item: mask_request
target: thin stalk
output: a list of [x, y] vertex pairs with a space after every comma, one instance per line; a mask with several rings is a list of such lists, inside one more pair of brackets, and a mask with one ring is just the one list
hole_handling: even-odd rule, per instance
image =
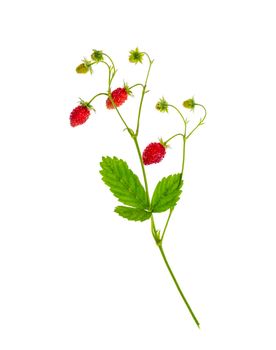
[[88, 102], [89, 105], [93, 100], [99, 96], [103, 95], [108, 96], [108, 94], [106, 93], [98, 93], [98, 94], [92, 97]]
[[185, 127], [184, 127], [183, 144], [183, 151], [182, 160], [181, 175], [181, 179], [182, 181], [184, 170], [185, 161], [186, 149], [186, 137], [187, 123], [188, 122], [184, 121]]
[[181, 133], [177, 133], [179, 134], [176, 134], [171, 137], [165, 141], [163, 142], [166, 144], [171, 140], [176, 137], [179, 136], [183, 136], [181, 137], [185, 136]]
[[138, 84], [134, 84], [133, 86], [129, 87], [130, 90], [135, 87], [138, 86], [144, 87], [144, 85], [140, 83], [136, 83]]
[[184, 123], [185, 125], [186, 123], [184, 117], [180, 110], [175, 106], [170, 104], [168, 104], [168, 106], [174, 108], [178, 113], [181, 117]]
[[207, 115], [207, 111], [205, 107], [203, 105], [199, 104], [194, 104], [203, 108], [205, 113], [203, 118], [201, 119], [200, 120], [196, 127], [193, 129], [192, 130], [186, 137], [187, 140], [194, 132], [199, 126], [203, 125], [205, 119]]
[[138, 114], [137, 123], [136, 131], [135, 135], [138, 136], [140, 124], [140, 120], [142, 107], [143, 102], [145, 93], [146, 91], [147, 83], [151, 68], [153, 62], [148, 55], [148, 54], [145, 53], [147, 56], [149, 60], [149, 66], [147, 74], [143, 88], [140, 102]]
[[114, 70], [115, 70], [115, 65], [111, 57], [108, 55], [104, 53], [103, 52], [103, 56], [106, 56], [110, 61], [112, 65]]
[[161, 242], [162, 242], [167, 229], [168, 225], [169, 222], [174, 208], [170, 208], [170, 211], [165, 225], [161, 238]]
[[187, 300], [182, 291], [170, 266], [168, 262], [161, 243], [158, 246], [163, 259], [172, 278], [180, 294], [192, 317], [198, 328], [200, 328], [200, 324], [195, 315]]
[[140, 149], [137, 138], [136, 134], [135, 136], [134, 134], [133, 138], [135, 145], [139, 158], [140, 163], [142, 170], [144, 181], [146, 193], [147, 197], [148, 205], [150, 205], [150, 201], [148, 185], [146, 173]]

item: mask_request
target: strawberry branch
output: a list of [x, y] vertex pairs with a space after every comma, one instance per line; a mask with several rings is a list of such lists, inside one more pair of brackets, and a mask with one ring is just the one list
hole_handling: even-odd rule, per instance
[[[140, 183], [138, 176], [130, 169], [125, 161], [116, 157], [103, 157], [101, 164], [101, 170], [102, 178], [113, 194], [124, 206], [117, 206], [114, 211], [123, 218], [134, 221], [145, 221], [150, 219], [151, 227], [151, 232], [167, 268], [183, 301], [187, 307], [195, 323], [199, 328], [199, 322], [184, 295], [166, 257], [163, 247], [163, 240], [175, 207], [182, 193], [186, 148], [186, 140], [204, 123], [207, 113], [204, 106], [195, 102], [193, 98], [187, 100], [183, 102], [183, 107], [192, 110], [197, 106], [203, 108], [205, 113], [196, 126], [187, 134], [187, 128], [188, 120], [183, 115], [179, 108], [167, 102], [164, 97], [159, 100], [156, 105], [156, 109], [163, 113], [168, 113], [170, 108], [174, 109], [180, 116], [184, 124], [183, 132], [174, 134], [164, 142], [161, 138], [159, 143], [155, 142], [150, 143], [142, 153], [138, 141], [142, 108], [145, 94], [148, 92], [147, 85], [153, 61], [146, 52], [141, 52], [137, 49], [130, 51], [129, 61], [134, 64], [143, 63], [143, 58], [147, 57], [149, 64], [146, 75], [144, 84], [137, 83], [129, 87], [125, 84], [123, 88], [118, 88], [112, 91], [111, 85], [117, 71], [111, 57], [99, 50], [93, 50], [91, 57], [91, 61], [84, 59], [80, 65], [76, 68], [77, 73], [84, 74], [90, 71], [92, 74], [92, 65], [99, 63], [105, 64], [108, 69], [108, 83], [107, 92], [101, 92], [92, 97], [88, 102], [82, 101], [80, 105], [73, 110], [70, 116], [70, 122], [72, 126], [80, 125], [86, 122], [90, 115], [90, 110], [94, 108], [90, 104], [99, 96], [107, 96], [106, 107], [109, 109], [114, 109], [125, 127], [134, 143], [139, 160], [143, 176], [144, 186]], [[161, 179], [156, 186], [152, 196], [150, 196], [145, 165], [149, 165], [155, 163], [159, 163], [165, 156], [169, 141], [173, 140], [176, 136], [181, 136], [183, 143], [182, 153], [181, 172], [177, 174], [170, 175]], [[131, 90], [138, 86], [142, 87], [136, 124], [136, 133], [131, 129], [126, 122], [119, 108], [127, 99], [132, 94]], [[155, 227], [154, 214], [164, 212], [170, 210], [165, 225], [162, 232]]]

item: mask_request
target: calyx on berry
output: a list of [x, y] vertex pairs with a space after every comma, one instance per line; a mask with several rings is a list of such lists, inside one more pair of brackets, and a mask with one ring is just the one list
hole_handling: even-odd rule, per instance
[[76, 72], [79, 74], [85, 74], [89, 72], [92, 74], [93, 70], [92, 72], [92, 65], [91, 61], [86, 60], [88, 59], [83, 59], [82, 63], [76, 67]]
[[164, 98], [163, 96], [157, 103], [155, 107], [156, 107], [157, 110], [164, 113], [164, 112], [168, 112], [168, 103]]
[[104, 60], [103, 56], [103, 52], [99, 50], [96, 50], [94, 49], [91, 55], [91, 59], [97, 63], [98, 63]]
[[194, 98], [190, 98], [190, 99], [184, 101], [183, 104], [183, 105], [185, 108], [193, 110], [194, 109], [196, 104], [194, 100]]
[[143, 58], [144, 54], [142, 51], [141, 53], [137, 47], [135, 50], [131, 50], [130, 53], [129, 58], [129, 62], [137, 64], [137, 63], [141, 63], [143, 62]]
[[89, 110], [93, 110], [94, 112], [96, 111], [94, 107], [90, 104], [90, 102], [85, 101], [80, 98], [79, 104], [82, 106], [83, 106], [89, 109]]

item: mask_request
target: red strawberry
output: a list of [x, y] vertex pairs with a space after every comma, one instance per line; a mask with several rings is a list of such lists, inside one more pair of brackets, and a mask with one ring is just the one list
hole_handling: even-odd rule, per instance
[[74, 127], [82, 124], [86, 122], [90, 115], [90, 110], [87, 106], [81, 105], [80, 105], [73, 109], [73, 110], [70, 115], [70, 123], [72, 127]]
[[[111, 94], [112, 99], [114, 103], [116, 106], [117, 107], [121, 106], [127, 99], [128, 97], [128, 92], [126, 87], [122, 88], [118, 88], [114, 90]], [[106, 101], [106, 105], [107, 109], [114, 109], [114, 107], [111, 100], [108, 98]]]
[[149, 165], [154, 163], [158, 163], [161, 162], [164, 157], [166, 153], [166, 149], [165, 146], [160, 143], [158, 143], [154, 142], [156, 143], [151, 143], [147, 146], [143, 152], [143, 157], [142, 155], [143, 161], [143, 162], [145, 165]]

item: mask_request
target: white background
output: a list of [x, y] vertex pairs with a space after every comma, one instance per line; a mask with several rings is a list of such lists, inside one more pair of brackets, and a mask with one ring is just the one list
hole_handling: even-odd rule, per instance
[[[3, 1], [0, 9], [1, 49], [0, 200], [0, 346], [1, 350], [40, 349], [55, 350], [166, 349], [181, 350], [275, 349], [275, 292], [275, 124], [275, 14], [272, 1], [111, 1], [27, 1]], [[146, 51], [155, 59], [143, 110], [140, 142], [142, 148], [159, 137], [168, 137], [183, 126], [176, 113], [160, 114], [153, 108], [159, 97], [164, 96], [172, 103], [180, 107], [182, 100], [193, 96], [208, 108], [208, 120], [188, 142], [184, 193], [175, 211], [164, 242], [164, 248], [176, 275], [201, 324], [201, 330], [197, 329], [176, 290], [150, 234], [149, 223], [134, 223], [123, 220], [112, 211], [118, 202], [100, 180], [99, 163], [102, 155], [114, 155], [126, 159], [135, 172], [141, 175], [134, 148], [115, 113], [106, 110], [104, 98], [99, 98], [94, 105], [97, 110], [83, 127], [73, 128], [69, 127], [69, 115], [80, 97], [87, 99], [106, 88], [106, 70], [99, 66], [92, 77], [77, 75], [74, 70], [84, 56], [89, 57], [93, 48], [104, 50], [113, 57], [119, 69], [113, 88], [121, 86], [124, 80], [132, 84], [144, 79], [147, 64], [134, 66], [128, 63], [128, 51], [136, 47]], [[163, 163], [148, 168], [151, 190], [160, 177], [179, 170], [180, 141], [174, 140]], [[121, 109], [130, 124], [134, 126], [139, 88]], [[198, 111], [189, 115], [192, 124], [200, 115]]]

